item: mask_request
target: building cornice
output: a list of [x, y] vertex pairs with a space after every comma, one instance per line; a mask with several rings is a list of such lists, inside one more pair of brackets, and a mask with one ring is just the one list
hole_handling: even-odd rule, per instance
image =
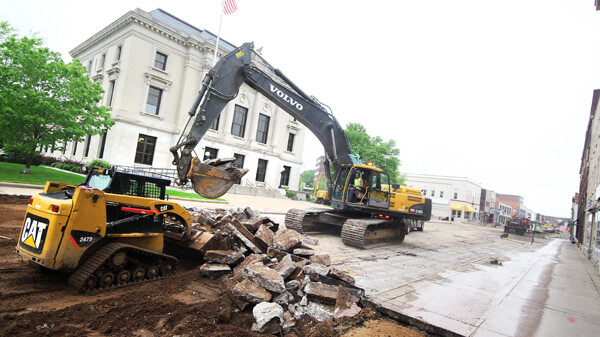
[[[74, 58], [78, 57], [88, 49], [96, 47], [102, 41], [132, 25], [138, 25], [146, 29], [164, 37], [186, 48], [192, 48], [201, 51], [214, 53], [215, 42], [211, 40], [207, 40], [197, 35], [191, 35], [185, 32], [176, 31], [167, 25], [155, 19], [148, 13], [138, 8], [127, 13], [73, 49], [69, 52], [70, 56]], [[219, 57], [228, 52], [220, 46], [219, 51]]]

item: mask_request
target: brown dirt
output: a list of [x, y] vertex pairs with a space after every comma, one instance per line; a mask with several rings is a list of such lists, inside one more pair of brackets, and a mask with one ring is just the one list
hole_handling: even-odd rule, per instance
[[[201, 277], [199, 271], [200, 261], [175, 254], [180, 262], [178, 273], [169, 279], [133, 286], [114, 289], [89, 295], [79, 293], [67, 285], [67, 275], [23, 264], [16, 252], [15, 248], [29, 198], [23, 197], [0, 195], [0, 235], [11, 239], [0, 238], [0, 336], [27, 336], [50, 335], [73, 336], [141, 336], [145, 337], [160, 336], [261, 336], [250, 329], [254, 321], [250, 307], [241, 312], [232, 302], [223, 286], [224, 282]], [[296, 323], [297, 331], [288, 336], [417, 336], [408, 334], [397, 334], [398, 323], [384, 319], [373, 309], [366, 308], [354, 318], [320, 323], [306, 317]]]

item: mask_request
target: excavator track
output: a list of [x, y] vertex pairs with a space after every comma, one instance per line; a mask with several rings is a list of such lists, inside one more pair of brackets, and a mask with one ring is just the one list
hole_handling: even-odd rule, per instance
[[113, 242], [105, 245], [96, 252], [69, 276], [68, 283], [73, 287], [83, 292], [113, 288], [163, 279], [176, 273], [178, 262], [174, 257], [122, 243]]
[[291, 209], [286, 213], [285, 220], [285, 225], [287, 229], [292, 229], [302, 234], [304, 233], [303, 226], [304, 217], [305, 217], [307, 213], [306, 210], [300, 209]]
[[314, 221], [321, 215], [327, 213], [330, 209], [318, 208], [309, 208], [307, 209], [291, 209], [286, 213], [285, 220], [285, 225], [287, 229], [292, 229], [302, 234], [306, 233], [306, 232], [316, 228], [319, 225]]
[[399, 243], [403, 242], [406, 234], [405, 224], [401, 221], [397, 220], [394, 221], [369, 218], [364, 218], [360, 219], [348, 219], [343, 225], [341, 234], [342, 240], [346, 245], [364, 249], [380, 244]]

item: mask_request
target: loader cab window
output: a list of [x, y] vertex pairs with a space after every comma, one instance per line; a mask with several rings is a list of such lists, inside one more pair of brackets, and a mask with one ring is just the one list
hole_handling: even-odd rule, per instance
[[90, 178], [87, 185], [90, 187], [95, 188], [99, 190], [104, 190], [109, 186], [111, 181], [111, 177], [108, 175], [102, 174], [95, 172]]

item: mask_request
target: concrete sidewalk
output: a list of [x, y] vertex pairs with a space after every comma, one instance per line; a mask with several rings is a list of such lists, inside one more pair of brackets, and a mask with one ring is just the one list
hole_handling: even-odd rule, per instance
[[[232, 208], [236, 209], [249, 207], [259, 210], [262, 214], [271, 218], [283, 225], [286, 212], [292, 208], [305, 208], [314, 207], [315, 204], [307, 202], [288, 199], [274, 198], [227, 193], [220, 198], [226, 201], [205, 200], [201, 199], [173, 198], [169, 199], [175, 201], [185, 207], [223, 208], [227, 209]], [[43, 186], [39, 185], [21, 184], [4, 182], [0, 182], [0, 194], [17, 195], [25, 195], [30, 196], [39, 193], [43, 190]]]
[[415, 319], [432, 326], [442, 328], [447, 335], [476, 336], [597, 336], [600, 332], [600, 297], [598, 288], [600, 281], [598, 275], [591, 270], [591, 264], [583, 258], [574, 245], [565, 240], [556, 240], [532, 254], [521, 253], [499, 267], [479, 265], [473, 270], [453, 270], [372, 296], [371, 301], [391, 316], [404, 320]]

